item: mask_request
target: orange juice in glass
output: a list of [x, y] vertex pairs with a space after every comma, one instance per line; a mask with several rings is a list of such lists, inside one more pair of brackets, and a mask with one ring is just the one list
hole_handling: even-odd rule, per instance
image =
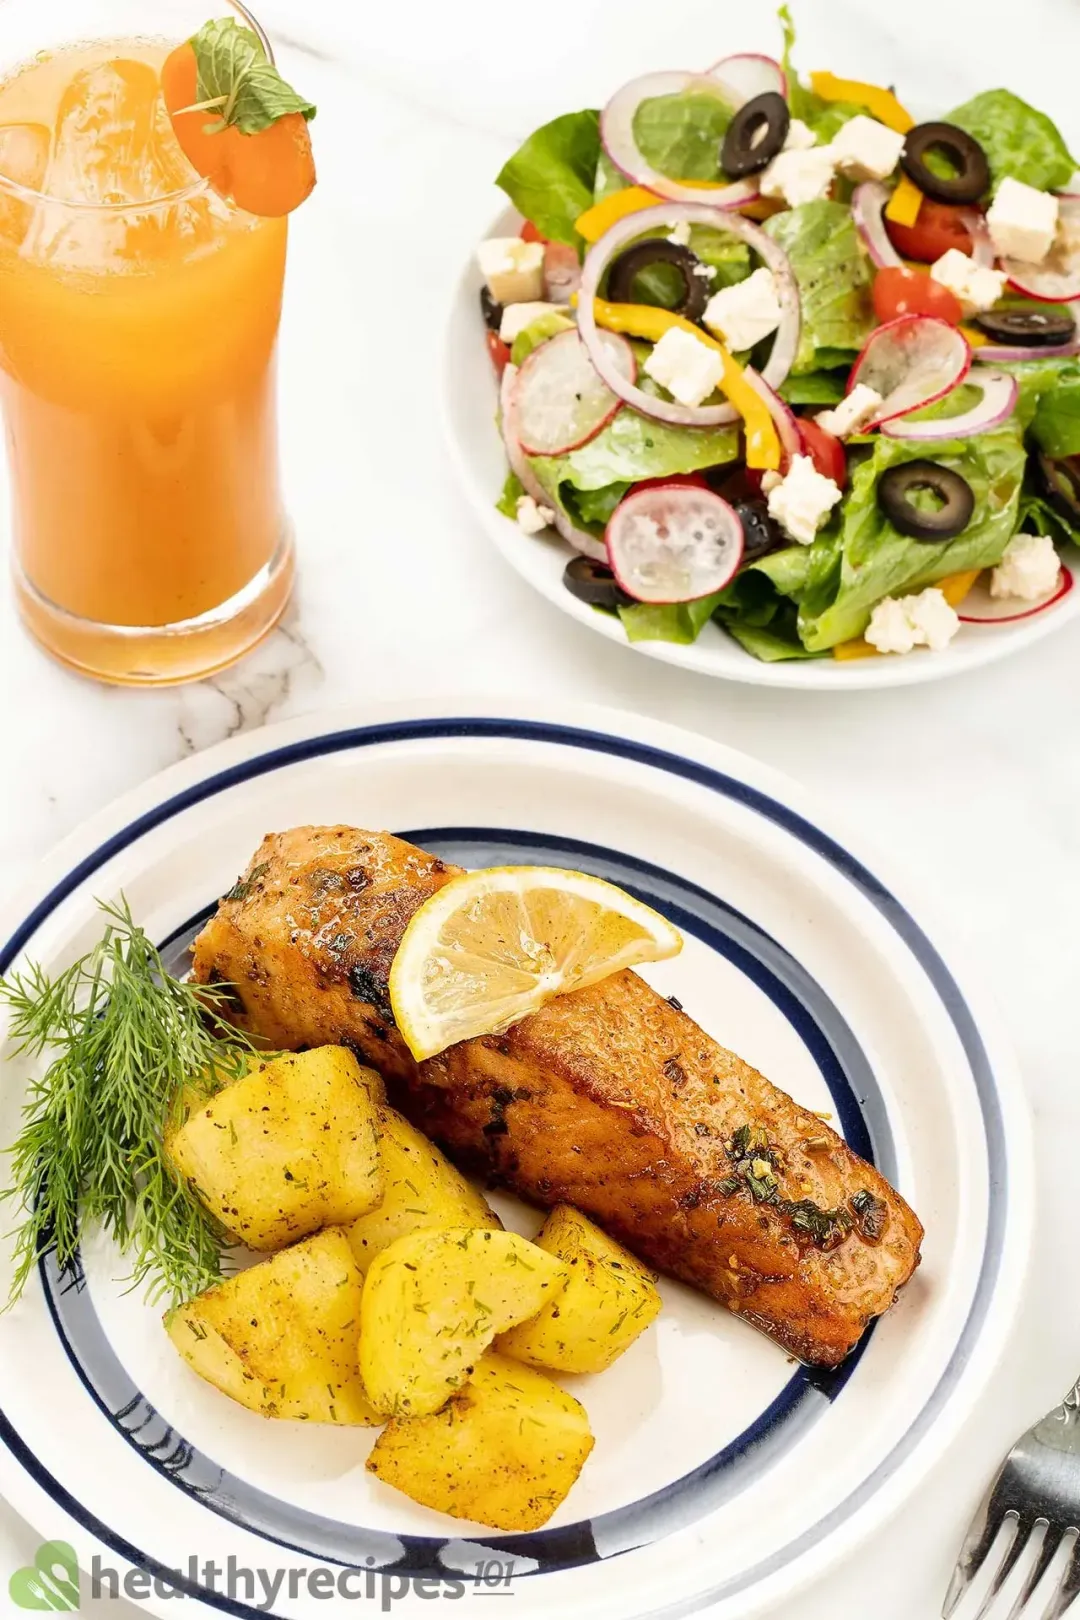
[[[116, 682], [159, 685], [201, 676], [241, 656], [270, 629], [287, 604], [293, 573], [292, 542], [279, 487], [274, 363], [286, 253], [287, 220], [248, 214], [201, 179], [179, 145], [162, 96], [161, 69], [172, 47], [195, 32], [222, 0], [74, 0], [0, 0], [0, 48], [6, 54], [0, 88], [0, 398], [6, 430], [14, 585], [25, 622], [50, 653], [85, 673]], [[244, 27], [258, 26], [237, 6]]]

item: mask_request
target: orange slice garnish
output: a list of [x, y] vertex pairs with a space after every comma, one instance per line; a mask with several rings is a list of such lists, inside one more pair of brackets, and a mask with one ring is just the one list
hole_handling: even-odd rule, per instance
[[162, 67], [161, 81], [164, 98], [178, 142], [191, 164], [221, 195], [252, 214], [268, 217], [284, 216], [297, 208], [310, 194], [317, 180], [307, 120], [301, 112], [286, 113], [256, 133], [246, 134], [210, 110], [198, 106], [198, 68], [195, 52], [189, 40], [172, 51]]

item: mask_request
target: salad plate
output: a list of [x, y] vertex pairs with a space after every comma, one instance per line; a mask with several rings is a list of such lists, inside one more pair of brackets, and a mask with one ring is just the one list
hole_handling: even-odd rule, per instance
[[[1080, 439], [1067, 424], [1080, 374], [1080, 217], [1072, 157], [1051, 118], [1006, 90], [989, 90], [923, 124], [886, 88], [795, 68], [786, 13], [784, 58], [746, 54], [633, 79], [596, 111], [564, 113], [528, 136], [497, 177], [513, 206], [495, 218], [455, 290], [448, 336], [443, 408], [450, 447], [473, 512], [506, 559], [542, 595], [580, 623], [650, 656], [723, 679], [826, 690], [919, 683], [995, 662], [1077, 619]], [[1045, 214], [1040, 235], [1017, 224], [1025, 207]], [[949, 179], [933, 172], [944, 161], [969, 167]]]
[[[0, 1492], [50, 1541], [68, 1542], [82, 1566], [136, 1574], [147, 1612], [168, 1616], [177, 1590], [201, 1613], [302, 1620], [325, 1611], [324, 1596], [385, 1592], [396, 1614], [426, 1614], [434, 1581], [453, 1582], [457, 1613], [484, 1613], [490, 1591], [512, 1591], [517, 1615], [626, 1620], [704, 1610], [730, 1620], [768, 1612], [879, 1527], [950, 1447], [997, 1364], [1015, 1311], [1029, 1250], [1034, 1185], [1028, 1123], [1013, 1062], [985, 1005], [959, 973], [909, 886], [789, 781], [740, 755], [677, 729], [599, 709], [476, 705], [416, 710], [402, 707], [308, 718], [239, 738], [169, 770], [85, 825], [46, 861], [3, 917], [2, 972], [34, 961], [53, 973], [89, 947], [101, 928], [97, 902], [123, 898], [178, 973], [191, 940], [268, 829], [339, 823], [392, 830], [447, 861], [470, 867], [529, 863], [567, 867], [611, 880], [673, 921], [686, 939], [682, 955], [646, 968], [644, 977], [809, 1108], [817, 1110], [917, 1208], [926, 1228], [923, 1264], [894, 1307], [835, 1371], [810, 1370], [705, 1298], [665, 1280], [661, 1316], [604, 1377], [564, 1380], [588, 1411], [597, 1446], [576, 1487], [543, 1529], [506, 1535], [417, 1506], [364, 1471], [371, 1431], [265, 1421], [203, 1384], [171, 1350], [160, 1311], [126, 1283], [124, 1262], [104, 1238], [85, 1243], [77, 1272], [60, 1277], [47, 1259], [0, 1327]], [[35, 1060], [8, 1054], [0, 1111], [4, 1145], [14, 1138]], [[506, 1226], [532, 1235], [541, 1216], [506, 1195], [497, 1204]], [[258, 1572], [281, 1575], [268, 1606]]]

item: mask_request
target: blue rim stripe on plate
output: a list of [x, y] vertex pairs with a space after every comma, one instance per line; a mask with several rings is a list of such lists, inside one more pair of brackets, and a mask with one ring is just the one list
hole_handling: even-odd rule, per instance
[[[851, 1147], [874, 1163], [875, 1142], [892, 1162], [895, 1155], [883, 1097], [864, 1054], [836, 1006], [788, 952], [747, 917], [697, 885], [646, 862], [588, 843], [505, 829], [424, 828], [399, 835], [454, 864], [492, 866], [523, 860], [585, 869], [627, 887], [738, 968], [769, 999], [794, 1030], [823, 1076]], [[210, 1511], [297, 1554], [317, 1561], [377, 1567], [428, 1579], [443, 1568], [447, 1537], [395, 1536], [310, 1513], [259, 1490], [211, 1461], [174, 1429], [137, 1388], [104, 1333], [88, 1290], [57, 1274], [52, 1261], [42, 1267], [42, 1282], [56, 1331], [81, 1382], [112, 1426], [152, 1467]], [[866, 1347], [869, 1333], [842, 1367], [831, 1373], [800, 1368], [736, 1437], [696, 1467], [643, 1498], [587, 1520], [511, 1536], [486, 1533], [483, 1544], [494, 1554], [511, 1554], [536, 1562], [528, 1577], [577, 1566], [651, 1543], [708, 1515], [770, 1467], [808, 1431], [848, 1382]], [[176, 971], [190, 941], [214, 907], [210, 906], [170, 935], [161, 947], [167, 965]], [[874, 1144], [861, 1111], [868, 1101]]]
[[[660, 748], [589, 729], [534, 721], [467, 716], [456, 720], [412, 720], [349, 728], [290, 743], [242, 761], [196, 783], [138, 817], [76, 865], [25, 918], [0, 952], [0, 973], [4, 973], [54, 909], [121, 850], [186, 809], [242, 783], [316, 757], [422, 738], [503, 739], [551, 744], [618, 757], [681, 778], [740, 805], [782, 829], [837, 871], [881, 914], [918, 962], [949, 1016], [967, 1059], [980, 1103], [986, 1137], [989, 1183], [987, 1240], [974, 1299], [953, 1354], [935, 1390], [904, 1436], [859, 1488], [799, 1538], [738, 1577], [697, 1596], [688, 1606], [695, 1608], [753, 1586], [810, 1549], [854, 1512], [895, 1470], [930, 1427], [944, 1396], [960, 1375], [989, 1309], [1001, 1260], [1008, 1209], [1008, 1175], [1004, 1123], [989, 1058], [973, 1015], [945, 962], [918, 924], [881, 881], [832, 837], [766, 793], [712, 767]], [[145, 1557], [73, 1499], [29, 1451], [4, 1411], [0, 1411], [0, 1437], [40, 1486], [96, 1538], [129, 1561], [150, 1569], [155, 1561]], [[261, 1611], [196, 1591], [203, 1603], [251, 1618]]]

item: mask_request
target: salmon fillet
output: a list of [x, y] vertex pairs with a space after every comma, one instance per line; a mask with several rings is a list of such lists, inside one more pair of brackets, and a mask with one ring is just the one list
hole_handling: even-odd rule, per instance
[[398, 1107], [462, 1165], [544, 1207], [566, 1202], [583, 1211], [648, 1264], [701, 1289], [805, 1362], [833, 1367], [849, 1354], [872, 1319], [885, 1311], [918, 1265], [922, 1226], [906, 1202], [827, 1125], [702, 1031], [674, 1000], [666, 1000], [631, 971], [560, 997], [500, 1035], [473, 1039], [417, 1066], [394, 1026], [387, 993], [388, 969], [413, 911], [459, 870], [390, 835], [340, 827], [303, 827], [269, 836], [194, 944], [195, 978], [235, 985], [235, 1022], [280, 1049], [344, 1043], [386, 1077]]

